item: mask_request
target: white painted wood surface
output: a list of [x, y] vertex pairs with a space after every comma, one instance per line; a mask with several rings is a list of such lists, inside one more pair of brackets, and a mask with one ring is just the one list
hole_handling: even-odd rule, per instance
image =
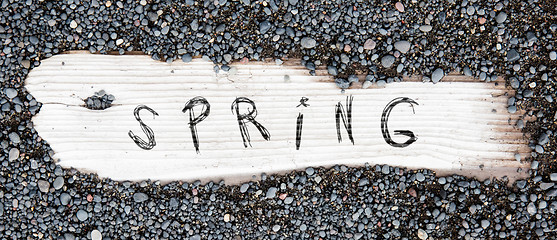
[[[527, 155], [529, 150], [521, 133], [513, 126], [518, 117], [506, 112], [507, 90], [492, 83], [475, 82], [462, 77], [447, 76], [454, 81], [435, 84], [416, 82], [392, 83], [383, 88], [349, 89], [342, 93], [322, 70], [312, 77], [303, 67], [262, 63], [234, 64], [235, 74], [214, 72], [213, 64], [197, 59], [188, 64], [178, 61], [170, 64], [152, 60], [146, 56], [131, 55], [121, 56], [75, 53], [57, 55], [41, 62], [41, 66], [33, 70], [26, 81], [26, 87], [43, 105], [39, 114], [34, 117], [33, 122], [41, 137], [49, 143], [63, 167], [72, 167], [118, 180], [225, 180], [230, 183], [249, 179], [254, 174], [283, 172], [313, 166], [384, 164], [414, 168], [427, 168], [447, 173], [456, 173], [480, 177], [498, 176], [521, 177], [516, 168], [529, 168], [529, 163], [515, 161], [515, 154]], [[230, 110], [235, 97], [249, 97], [255, 102], [258, 112], [257, 120], [269, 130], [272, 139], [266, 142], [253, 126], [249, 125], [252, 147], [244, 148], [235, 115]], [[388, 122], [391, 136], [396, 129], [412, 130], [419, 140], [405, 148], [396, 148], [387, 144], [382, 136], [380, 126], [381, 114], [386, 104], [396, 97], [410, 97], [418, 103], [413, 114], [409, 104], [401, 104], [394, 108]], [[182, 112], [185, 102], [196, 96], [204, 96], [211, 105], [211, 112], [207, 119], [197, 125], [200, 142], [200, 154], [196, 153], [188, 125], [188, 116]], [[128, 135], [129, 130], [146, 139], [133, 115], [134, 108], [141, 104], [149, 106], [160, 115], [154, 118], [147, 110], [140, 113], [144, 122], [154, 130], [157, 145], [149, 151], [139, 148]], [[338, 143], [334, 115], [335, 106], [339, 101], [344, 104], [348, 95], [354, 96], [352, 120], [355, 144], [351, 144], [345, 129], [341, 127], [343, 141]], [[111, 108], [99, 111], [86, 109], [82, 100], [100, 90], [104, 90], [117, 98]], [[300, 151], [295, 148], [296, 118], [301, 111], [304, 115], [303, 132]], [[309, 108], [297, 107], [301, 97], [308, 97]], [[404, 142], [407, 138], [395, 136], [395, 141]]]

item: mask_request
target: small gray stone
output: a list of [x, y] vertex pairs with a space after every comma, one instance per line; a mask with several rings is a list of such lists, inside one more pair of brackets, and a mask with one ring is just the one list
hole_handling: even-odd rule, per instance
[[538, 144], [543, 145], [541, 146], [545, 145], [549, 142], [549, 138], [548, 134], [544, 133], [542, 133], [538, 139]]
[[71, 196], [70, 195], [66, 193], [62, 193], [60, 196], [60, 203], [63, 205], [67, 205], [69, 204], [71, 200]]
[[421, 182], [425, 180], [425, 176], [421, 173], [420, 172], [416, 173], [416, 180], [420, 181]]
[[556, 184], [552, 183], [541, 182], [540, 184], [540, 188], [545, 191], [546, 190], [554, 186]]
[[395, 48], [402, 53], [407, 53], [409, 50], [411, 46], [411, 43], [407, 41], [399, 41], [394, 44], [394, 46]]
[[272, 228], [272, 229], [274, 232], [278, 232], [280, 229], [281, 228], [280, 225], [274, 225]]
[[496, 17], [496, 19], [497, 23], [501, 23], [505, 22], [507, 18], [507, 14], [504, 12], [500, 12]]
[[519, 54], [515, 49], [512, 49], [508, 51], [507, 56], [507, 60], [508, 62], [512, 62], [520, 59], [520, 55]]
[[78, 220], [82, 221], [86, 221], [88, 217], [88, 213], [84, 210], [78, 210], [77, 214], [76, 215], [78, 219]]
[[366, 50], [371, 50], [375, 48], [376, 46], [376, 42], [373, 40], [371, 39], [369, 39], [365, 41], [363, 48]]
[[437, 83], [438, 82], [444, 77], [444, 73], [443, 69], [439, 68], [435, 70], [432, 74], [431, 78], [433, 83]]
[[468, 76], [472, 76], [473, 75], [470, 69], [468, 68], [470, 67], [465, 67], [463, 70], [464, 75]]
[[520, 83], [518, 79], [514, 77], [513, 77], [509, 79], [511, 87], [515, 89], [517, 89], [520, 85]]
[[305, 171], [308, 176], [310, 176], [314, 174], [315, 170], [313, 168], [309, 167], [308, 169], [307, 167]]
[[474, 6], [468, 6], [467, 10], [467, 14], [470, 16], [474, 15], [475, 11], [475, 10]]
[[387, 55], [383, 57], [382, 56], [381, 62], [382, 66], [386, 68], [390, 68], [394, 63], [395, 61], [395, 57], [391, 55]]
[[274, 198], [278, 189], [274, 187], [271, 187], [271, 189], [270, 187], [266, 193], [266, 198]]
[[358, 184], [358, 186], [365, 186], [369, 184], [369, 180], [366, 178], [364, 178], [360, 180]]
[[48, 181], [43, 180], [39, 180], [37, 183], [40, 191], [45, 193], [49, 191], [50, 185]]
[[57, 177], [53, 183], [53, 187], [57, 190], [61, 189], [63, 187], [64, 183], [64, 178], [60, 176], [58, 177]]
[[423, 32], [430, 32], [432, 30], [432, 26], [430, 25], [423, 25], [418, 28]]
[[516, 112], [517, 110], [516, 106], [513, 105], [508, 107], [508, 112], [512, 114]]
[[18, 93], [16, 89], [12, 88], [5, 88], [4, 90], [4, 94], [10, 99], [12, 99], [16, 97]]
[[357, 82], [359, 82], [359, 80], [357, 76], [355, 75], [351, 75], [348, 77], [348, 81], [352, 83]]
[[337, 76], [338, 75], [338, 71], [336, 67], [334, 66], [327, 66], [328, 73], [334, 76]]
[[483, 229], [485, 229], [489, 227], [490, 225], [490, 221], [484, 219], [484, 220], [481, 221], [481, 225]]
[[293, 197], [286, 197], [284, 201], [285, 205], [286, 203], [287, 205], [292, 203], [294, 199]]
[[268, 21], [264, 21], [259, 24], [259, 30], [261, 34], [265, 34], [271, 27], [271, 23]]
[[186, 63], [188, 63], [192, 61], [192, 56], [189, 54], [184, 54], [186, 55], [182, 55], [182, 61]]
[[316, 45], [316, 40], [312, 39], [314, 38], [306, 37], [305, 37], [300, 40], [300, 41], [302, 48], [307, 48], [305, 49], [314, 48]]
[[9, 153], [8, 158], [9, 161], [13, 161], [19, 158], [20, 153], [19, 149], [15, 148], [11, 148], [13, 149], [10, 149]]
[[165, 26], [165, 27], [161, 29], [161, 33], [164, 35], [168, 34], [168, 33], [170, 29], [170, 27], [169, 26]]
[[530, 202], [527, 206], [527, 212], [531, 215], [533, 215], [537, 213], [537, 209], [534, 203], [532, 202]]
[[240, 191], [242, 193], [248, 192], [246, 191], [249, 189], [249, 185], [250, 184], [246, 183], [242, 185], [241, 184]]
[[540, 154], [544, 153], [544, 148], [542, 146], [538, 145], [536, 145], [535, 149], [537, 153], [541, 153]]
[[351, 84], [352, 83], [347, 80], [348, 79], [341, 78], [336, 78], [335, 81], [335, 83], [339, 88], [344, 89], [349, 88]]
[[372, 86], [373, 83], [370, 81], [364, 81], [363, 85], [362, 86], [363, 89], [366, 89]]
[[533, 42], [537, 40], [537, 38], [535, 34], [536, 33], [531, 32], [527, 32], [526, 37], [528, 42]]
[[148, 200], [148, 196], [144, 193], [134, 193], [133, 197], [134, 201], [139, 203]]
[[553, 181], [557, 181], [557, 173], [551, 173], [550, 176], [550, 180]]
[[553, 51], [549, 53], [549, 56], [550, 60], [556, 60], [557, 58], [557, 52], [555, 51]]

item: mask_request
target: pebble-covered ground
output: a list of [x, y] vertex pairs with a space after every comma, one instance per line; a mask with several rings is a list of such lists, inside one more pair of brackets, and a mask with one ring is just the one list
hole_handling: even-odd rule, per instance
[[[240, 0], [173, 1], [167, 0], [61, 1], [1, 0], [0, 21], [0, 239], [322, 239], [554, 239], [557, 234], [557, 165], [556, 158], [557, 114], [556, 94], [557, 72], [557, 4], [555, 0], [504, 1], [482, 0], [365, 1], [359, 0], [316, 1], [288, 0]], [[288, 58], [300, 58], [310, 72], [321, 66], [337, 77], [339, 87], [346, 88], [357, 79], [352, 74], [366, 74], [368, 83], [380, 85], [401, 80], [401, 75], [424, 74], [424, 81], [440, 82], [446, 73], [456, 71], [490, 82], [497, 76], [505, 76], [508, 86], [517, 90], [516, 97], [510, 98], [508, 111], [526, 110], [526, 116], [535, 121], [519, 121], [517, 125], [531, 138], [532, 158], [517, 160], [533, 162], [529, 178], [509, 185], [505, 179], [480, 181], [459, 176], [436, 177], [433, 172], [426, 170], [415, 171], [383, 166], [368, 166], [357, 168], [310, 169], [279, 176], [264, 176], [261, 181], [232, 186], [216, 183], [207, 184], [174, 182], [164, 185], [157, 182], [117, 182], [57, 166], [47, 143], [38, 136], [31, 119], [42, 107], [23, 87], [27, 72], [40, 65], [41, 60], [68, 50], [88, 50], [95, 53], [142, 51], [157, 60], [168, 61], [180, 59], [186, 62], [199, 55], [209, 59], [224, 71], [232, 61], [250, 61], [272, 58], [279, 65]], [[91, 98], [92, 109], [103, 94]]]

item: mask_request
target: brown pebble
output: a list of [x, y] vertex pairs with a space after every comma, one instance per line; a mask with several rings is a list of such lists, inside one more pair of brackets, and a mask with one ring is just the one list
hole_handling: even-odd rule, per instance
[[350, 44], [349, 46], [348, 44], [344, 46], [344, 51], [346, 52], [350, 52], [351, 50]]
[[413, 188], [409, 188], [408, 190], [408, 194], [412, 196], [413, 197], [417, 197], [417, 193]]

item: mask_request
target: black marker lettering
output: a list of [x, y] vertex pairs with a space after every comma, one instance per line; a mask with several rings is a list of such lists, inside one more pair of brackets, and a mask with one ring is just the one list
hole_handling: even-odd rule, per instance
[[[247, 149], [247, 145], [251, 146], [249, 132], [246, 123], [251, 122], [259, 131], [265, 140], [270, 141], [270, 134], [266, 128], [255, 120], [256, 115], [257, 117], [257, 112], [255, 104], [253, 101], [245, 97], [239, 97], [234, 100], [231, 106], [232, 113], [236, 115], [244, 145]], [[240, 114], [240, 103], [246, 103], [250, 105], [252, 109], [248, 108], [249, 113], [245, 114]]]
[[303, 119], [303, 114], [301, 113], [300, 112], [297, 118], [296, 133], [296, 150], [299, 150], [301, 142], [302, 131]]
[[[210, 105], [208, 101], [203, 97], [200, 96], [193, 98], [186, 102], [185, 106], [181, 112], [186, 113], [189, 109], [189, 125], [192, 137], [192, 140], [197, 153], [199, 153], [199, 141], [197, 132], [196, 125], [202, 121], [207, 118], [210, 113]], [[202, 112], [198, 116], [194, 116], [193, 108], [198, 105], [202, 105]]]
[[128, 134], [137, 145], [141, 148], [145, 150], [151, 150], [156, 144], [153, 130], [145, 124], [144, 124], [139, 115], [139, 112], [144, 109], [145, 109], [152, 113], [153, 114], [153, 118], [159, 114], [149, 107], [144, 105], [139, 105], [135, 108], [134, 113], [134, 115], [136, 119], [140, 124], [141, 127], [143, 131], [147, 136], [149, 142], [147, 142], [142, 139], [136, 135], [130, 130]]
[[[302, 131], [303, 121], [303, 114], [300, 112], [297, 118], [296, 133], [296, 150], [299, 150], [301, 142]], [[300, 104], [296, 107], [304, 106], [302, 107], [308, 107], [311, 105], [307, 104], [307, 102], [310, 99], [306, 97], [302, 97], [300, 100]]]
[[384, 139], [388, 144], [392, 146], [401, 148], [406, 147], [415, 142], [417, 138], [412, 131], [406, 130], [395, 130], [395, 135], [403, 135], [409, 137], [407, 141], [403, 143], [398, 143], [392, 140], [391, 136], [390, 136], [387, 124], [389, 116], [391, 111], [397, 104], [404, 103], [409, 103], [412, 108], [413, 112], [415, 113], [413, 104], [420, 105], [412, 99], [405, 97], [394, 98], [391, 102], [389, 102], [383, 111], [381, 119], [381, 129]]
[[346, 103], [347, 107], [347, 111], [345, 113], [343, 106], [340, 101], [336, 106], [335, 114], [336, 122], [336, 127], [337, 131], [338, 141], [341, 142], [342, 140], [340, 129], [340, 124], [341, 118], [350, 140], [354, 145], [354, 141], [352, 133], [352, 123], [351, 125], [352, 108], [353, 96], [351, 95], [348, 97], [347, 95]]

